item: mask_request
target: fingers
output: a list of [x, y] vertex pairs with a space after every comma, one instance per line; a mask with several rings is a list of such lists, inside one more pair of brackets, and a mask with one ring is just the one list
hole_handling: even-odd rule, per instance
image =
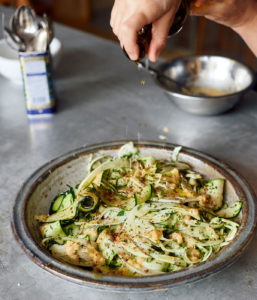
[[227, 10], [232, 12], [234, 9], [234, 5], [231, 4], [231, 0], [229, 0], [229, 4], [228, 1], [218, 0], [213, 1], [209, 0], [196, 0], [194, 4], [190, 6], [190, 14], [192, 15], [199, 16], [203, 16], [208, 17], [206, 16], [211, 16], [215, 19], [216, 15], [218, 17], [222, 17], [223, 15]]
[[115, 2], [111, 13], [111, 17], [110, 24], [113, 30], [113, 32], [118, 38], [120, 42], [120, 46], [125, 49], [130, 59], [135, 60], [138, 58], [139, 52], [138, 46], [136, 42], [137, 38], [137, 32], [135, 27], [139, 27], [138, 26], [137, 24], [132, 24], [132, 27], [128, 22], [124, 22], [125, 17], [127, 12], [125, 10], [124, 12], [124, 7], [122, 7], [120, 0], [116, 0]]
[[152, 24], [152, 39], [149, 47], [148, 56], [150, 61], [155, 62], [157, 59], [161, 50], [164, 48], [169, 30], [172, 24], [174, 19], [175, 11], [171, 10]]
[[199, 7], [205, 3], [209, 1], [207, 0], [195, 0], [194, 4], [192, 4], [196, 7]]
[[115, 35], [117, 36], [118, 32], [117, 29], [119, 28], [119, 24], [122, 17], [123, 15], [121, 10], [120, 12], [120, 1], [118, 0], [116, 0], [112, 9], [110, 23], [111, 26]]
[[113, 29], [114, 27], [114, 22], [116, 15], [117, 11], [116, 6], [116, 2], [115, 2], [112, 9], [111, 14], [110, 21], [110, 25]]
[[122, 23], [119, 27], [120, 27], [118, 31], [118, 37], [131, 60], [137, 60], [139, 56], [139, 47], [137, 43], [137, 40], [138, 32], [143, 26], [147, 24], [147, 22], [146, 17], [142, 14], [135, 14], [135, 15], [131, 17], [126, 21]]
[[205, 15], [212, 11], [212, 7], [209, 5], [208, 1], [201, 0], [197, 0], [192, 6], [191, 4], [190, 13], [191, 15], [200, 16]]
[[167, 35], [175, 13], [180, 3], [180, 0], [127, 0], [115, 0], [114, 6], [111, 15], [111, 24], [114, 33], [120, 41], [121, 46], [125, 49], [131, 60], [137, 60], [139, 56], [139, 47], [137, 43], [137, 39], [138, 31], [144, 26], [151, 23], [153, 24], [152, 34], [153, 38], [149, 50], [150, 60], [155, 61], [161, 49], [164, 47]]
[[119, 32], [118, 37], [120, 41], [121, 47], [124, 48], [127, 54], [131, 60], [135, 61], [138, 59], [139, 55], [139, 47], [137, 43], [137, 30], [130, 28], [124, 24]]

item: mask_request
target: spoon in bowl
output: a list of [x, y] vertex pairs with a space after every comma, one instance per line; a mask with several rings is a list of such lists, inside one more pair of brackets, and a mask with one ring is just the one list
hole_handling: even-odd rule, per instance
[[17, 10], [13, 18], [12, 24], [12, 28], [15, 33], [23, 40], [26, 46], [27, 47], [31, 41], [35, 36], [37, 33], [38, 29], [38, 25], [35, 12], [31, 7], [27, 6], [22, 6], [17, 9]]

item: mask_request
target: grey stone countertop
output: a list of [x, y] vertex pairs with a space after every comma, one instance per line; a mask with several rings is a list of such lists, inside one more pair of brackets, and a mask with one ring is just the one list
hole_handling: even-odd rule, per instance
[[[54, 276], [40, 268], [27, 257], [13, 238], [10, 227], [10, 216], [17, 192], [28, 176], [44, 163], [66, 152], [84, 145], [106, 141], [126, 139], [159, 140], [160, 135], [166, 136], [168, 142], [188, 146], [209, 154], [229, 164], [247, 179], [257, 193], [257, 94], [251, 92], [231, 111], [222, 115], [210, 117], [201, 117], [187, 114], [177, 109], [154, 83], [151, 77], [142, 71], [138, 71], [135, 65], [127, 60], [118, 45], [100, 38], [56, 24], [56, 36], [61, 40], [63, 48], [60, 65], [55, 74], [56, 93], [58, 100], [58, 111], [51, 123], [34, 126], [29, 124], [26, 114], [22, 88], [1, 77], [0, 82], [0, 247], [0, 299], [6, 300], [23, 299], [63, 299], [106, 299], [134, 299], [209, 299], [257, 299], [257, 238], [254, 239], [247, 250], [237, 262], [220, 273], [199, 282], [160, 292], [137, 294], [129, 294], [102, 292], [74, 284]], [[8, 16], [10, 11], [0, 6], [0, 12], [5, 11]], [[169, 132], [163, 132], [164, 127], [169, 128]], [[141, 85], [141, 80], [145, 80], [145, 85]]]

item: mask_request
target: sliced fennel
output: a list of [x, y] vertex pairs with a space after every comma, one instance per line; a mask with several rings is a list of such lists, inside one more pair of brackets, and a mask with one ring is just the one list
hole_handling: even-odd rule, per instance
[[229, 219], [236, 217], [240, 213], [242, 206], [242, 201], [236, 201], [229, 208], [223, 199], [225, 179], [213, 179], [207, 183], [203, 176], [191, 168], [187, 163], [178, 160], [181, 147], [175, 148], [172, 155], [172, 161], [159, 160], [152, 156], [142, 156], [132, 142], [121, 147], [117, 157], [100, 156], [90, 160], [87, 166], [87, 174], [77, 187], [64, 192], [56, 196], [52, 202], [49, 215], [36, 216], [39, 221], [43, 247], [47, 248], [53, 256], [72, 264], [93, 269], [94, 272], [132, 276], [140, 276], [153, 275], [177, 271], [207, 260], [231, 242], [237, 235], [239, 224]]

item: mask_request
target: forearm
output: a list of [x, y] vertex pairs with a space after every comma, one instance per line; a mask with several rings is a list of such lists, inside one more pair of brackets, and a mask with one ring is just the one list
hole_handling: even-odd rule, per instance
[[256, 56], [257, 56], [257, 10], [256, 12], [256, 17], [252, 19], [249, 23], [243, 26], [237, 27], [239, 28], [234, 28], [234, 31], [238, 33], [246, 43]]
[[191, 8], [191, 12], [193, 15], [204, 16], [209, 19], [226, 26], [230, 27], [241, 36], [252, 50], [257, 57], [257, 1], [255, 0], [195, 0]]

